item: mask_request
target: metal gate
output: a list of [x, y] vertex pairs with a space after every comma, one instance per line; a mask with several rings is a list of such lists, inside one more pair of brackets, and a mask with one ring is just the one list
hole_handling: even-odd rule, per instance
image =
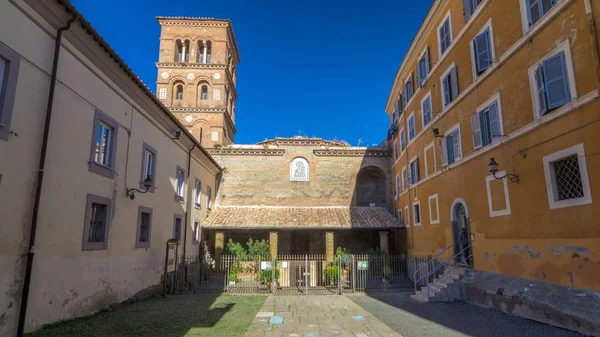
[[281, 294], [290, 295], [330, 295], [359, 292], [380, 292], [385, 291], [408, 292], [413, 291], [414, 285], [412, 278], [414, 271], [429, 263], [432, 256], [416, 256], [381, 254], [379, 255], [352, 255], [336, 256], [329, 259], [324, 255], [281, 255], [274, 258], [267, 256], [243, 256], [223, 255], [213, 260], [207, 261], [196, 256], [181, 257], [174, 270], [164, 274], [165, 293], [189, 293], [212, 292]]

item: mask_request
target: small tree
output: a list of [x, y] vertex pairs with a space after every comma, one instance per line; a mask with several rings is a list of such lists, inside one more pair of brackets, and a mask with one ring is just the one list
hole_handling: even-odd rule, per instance
[[247, 252], [242, 245], [242, 244], [235, 242], [233, 242], [231, 238], [230, 238], [227, 244], [227, 250], [228, 254], [235, 255], [233, 256], [239, 257], [247, 255]]
[[270, 256], [271, 254], [270, 249], [270, 245], [269, 241], [265, 240], [254, 240], [250, 238], [247, 243], [249, 255], [254, 256]]

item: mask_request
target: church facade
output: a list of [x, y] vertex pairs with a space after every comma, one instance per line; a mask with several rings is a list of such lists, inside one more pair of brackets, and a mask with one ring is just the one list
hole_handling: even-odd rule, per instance
[[207, 18], [173, 17], [157, 17], [161, 27], [161, 40], [159, 58], [157, 65], [157, 96], [161, 101], [201, 143], [224, 169], [216, 193], [216, 202], [207, 219], [202, 220], [202, 241], [212, 255], [222, 254], [229, 239], [243, 243], [249, 238], [269, 240], [273, 254], [323, 254], [331, 258], [336, 247], [343, 246], [353, 252], [360, 253], [368, 250], [399, 251], [403, 249], [395, 239], [402, 224], [394, 217], [391, 183], [391, 150], [383, 148], [350, 147], [345, 143], [305, 137], [278, 138], [254, 144], [240, 145], [234, 143], [235, 128], [236, 68], [240, 58], [230, 21]]

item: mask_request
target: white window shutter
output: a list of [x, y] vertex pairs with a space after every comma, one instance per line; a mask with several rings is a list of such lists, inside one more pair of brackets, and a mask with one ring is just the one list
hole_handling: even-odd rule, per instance
[[538, 107], [538, 111], [540, 116], [544, 115], [548, 110], [547, 107], [546, 100], [546, 96], [544, 86], [544, 81], [542, 67], [538, 67], [538, 69], [536, 69], [535, 76], [536, 85], [537, 89]]
[[491, 136], [491, 140], [492, 142], [501, 137], [502, 135], [502, 131], [500, 128], [500, 124], [498, 108], [498, 103], [496, 102], [489, 107], [490, 130]]
[[455, 160], [462, 158], [462, 155], [461, 142], [459, 130], [457, 128], [457, 130], [453, 132], [453, 142], [454, 156]]
[[458, 76], [457, 71], [457, 67], [455, 66], [451, 71], [450, 81], [451, 99], [453, 100], [459, 95]]
[[482, 136], [479, 113], [475, 113], [471, 118], [473, 141], [474, 149], [479, 149], [482, 145]]
[[219, 89], [215, 89], [214, 92], [214, 100], [217, 101], [221, 99], [221, 91]]
[[440, 142], [440, 146], [442, 157], [442, 165], [444, 166], [448, 165], [447, 143], [447, 142], [445, 137], [443, 138], [442, 138]]

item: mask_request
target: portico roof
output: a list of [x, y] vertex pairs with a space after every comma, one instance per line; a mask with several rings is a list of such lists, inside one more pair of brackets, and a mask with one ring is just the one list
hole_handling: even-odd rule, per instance
[[312, 229], [388, 229], [405, 227], [384, 207], [345, 207], [341, 206], [292, 207], [262, 206], [220, 206], [213, 210], [201, 227], [209, 229], [295, 229], [305, 228]]

